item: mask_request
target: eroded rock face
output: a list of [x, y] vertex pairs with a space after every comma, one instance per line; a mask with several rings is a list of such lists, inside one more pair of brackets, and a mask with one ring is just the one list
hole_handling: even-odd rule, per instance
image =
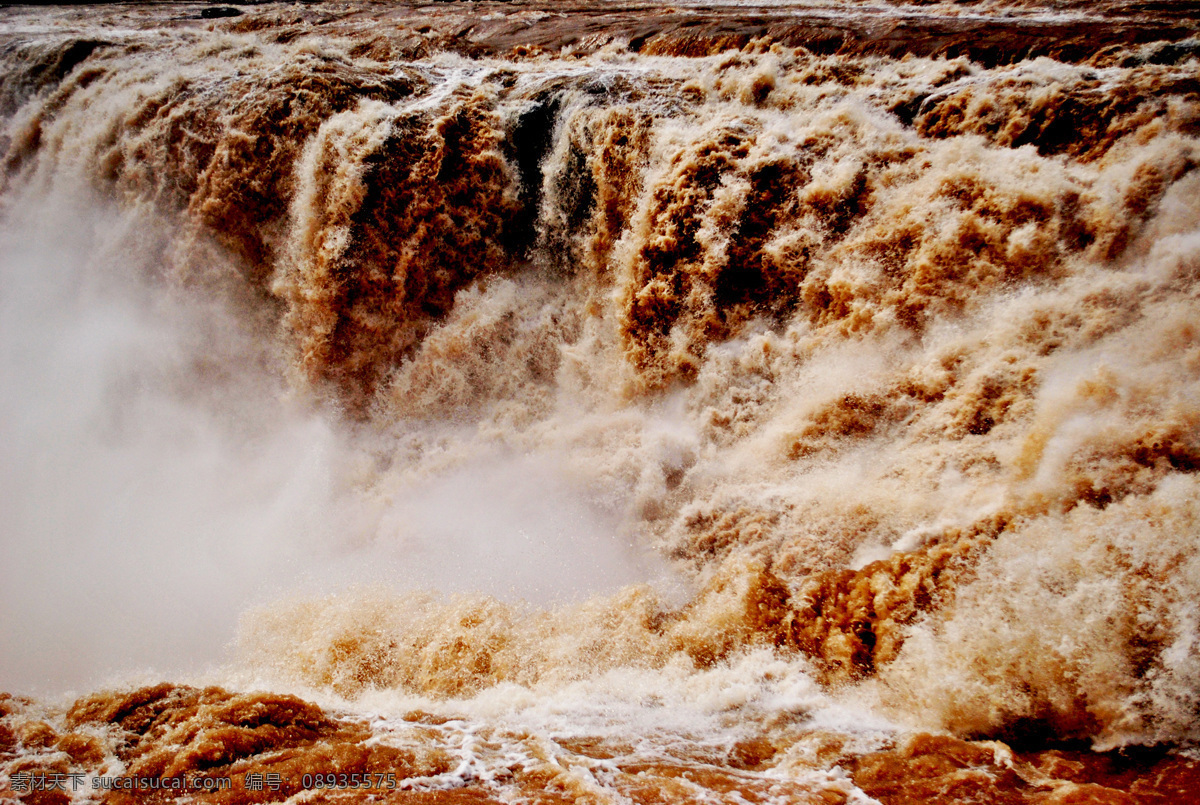
[[[601, 738], [563, 738], [542, 746], [540, 756], [510, 757], [503, 773], [489, 781], [453, 777], [457, 762], [440, 731], [450, 720], [414, 710], [398, 722], [369, 724], [336, 716], [296, 697], [265, 694], [236, 694], [217, 688], [196, 689], [165, 684], [121, 693], [93, 694], [53, 717], [57, 728], [37, 719], [33, 704], [9, 698], [3, 728], [19, 737], [19, 758], [10, 749], [2, 762], [10, 783], [0, 790], [25, 802], [68, 802], [73, 779], [76, 793], [104, 803], [193, 801], [220, 803], [272, 802], [329, 779], [329, 787], [309, 795], [330, 802], [499, 803], [514, 795], [540, 802], [571, 802], [585, 790], [579, 769], [599, 774], [607, 790], [639, 803], [657, 802], [701, 789], [718, 798], [784, 796], [797, 802], [846, 803], [857, 792], [886, 803], [949, 802], [972, 798], [1002, 803], [1157, 802], [1187, 795], [1200, 777], [1197, 762], [1158, 749], [1098, 753], [1063, 749], [1018, 751], [999, 741], [972, 742], [920, 733], [890, 747], [863, 754], [845, 754], [845, 736], [777, 728], [720, 750], [701, 745], [679, 746], [654, 762], [640, 757], [632, 745]], [[21, 775], [66, 781], [66, 790], [25, 791]], [[499, 750], [505, 737], [484, 731], [479, 751]], [[105, 788], [91, 788], [94, 777], [106, 777]]]
[[884, 803], [959, 801], [973, 799], [1001, 803], [1095, 803], [1166, 802], [1191, 790], [1200, 771], [1195, 761], [1166, 753], [1141, 751], [1098, 753], [1075, 750], [1016, 752], [1001, 742], [965, 742], [941, 736], [918, 735], [892, 750], [866, 755], [851, 761], [848, 768], [862, 790]]
[[[452, 769], [451, 759], [435, 745], [405, 749], [377, 744], [377, 736], [366, 723], [334, 716], [294, 696], [261, 693], [237, 694], [215, 687], [201, 689], [165, 684], [126, 692], [97, 694], [78, 700], [58, 719], [59, 729], [27, 717], [27, 705], [14, 707], [5, 722], [14, 724], [17, 743], [7, 766], [10, 792], [16, 784], [13, 776], [23, 772], [38, 778], [68, 774], [66, 791], [87, 792], [103, 801], [113, 803], [167, 801], [194, 796], [213, 802], [244, 803], [277, 801], [300, 791], [306, 775], [358, 775], [357, 779], [377, 781], [385, 793], [409, 778], [436, 776]], [[35, 790], [23, 795], [23, 801], [50, 801], [63, 791]], [[91, 780], [99, 776], [106, 780], [93, 787]]]

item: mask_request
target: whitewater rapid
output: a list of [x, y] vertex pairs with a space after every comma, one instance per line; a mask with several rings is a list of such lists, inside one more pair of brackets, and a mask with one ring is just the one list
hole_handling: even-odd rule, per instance
[[[415, 752], [414, 790], [482, 785], [524, 796], [551, 778], [579, 798], [639, 798], [638, 768], [672, 791], [661, 761], [732, 775], [765, 797], [836, 790], [844, 801], [873, 802], [835, 760], [870, 757], [915, 732], [1022, 745], [1191, 746], [1200, 706], [1199, 408], [1200, 90], [1195, 41], [1155, 42], [1150, 27], [1079, 56], [1019, 58], [1034, 27], [1097, 21], [1086, 13], [877, 9], [837, 12], [927, 27], [903, 59], [860, 31], [836, 53], [738, 33], [629, 37], [638, 16], [551, 47], [553, 12], [522, 7], [454, 34], [459, 8], [371, 31], [365, 6], [339, 9], [265, 7], [215, 22], [131, 6], [102, 10], [4, 11], [0, 92], [0, 495], [0, 688], [44, 698], [54, 730], [100, 740], [91, 760], [14, 749], [74, 768], [142, 768], [90, 723], [118, 723], [137, 707], [181, 707], [176, 745], [190, 745], [211, 713], [283, 705], [177, 691], [69, 705], [88, 692], [160, 681], [289, 695], [368, 725], [368, 744]], [[925, 51], [948, 23], [1011, 26], [1015, 44], [987, 58]], [[519, 14], [545, 43], [503, 48]], [[978, 763], [1008, 763], [1030, 787], [1044, 778], [990, 747]], [[311, 730], [346, 742], [355, 728], [312, 714]]]

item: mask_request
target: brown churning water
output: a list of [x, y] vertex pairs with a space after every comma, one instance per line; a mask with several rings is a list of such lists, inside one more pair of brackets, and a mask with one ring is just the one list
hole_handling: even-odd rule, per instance
[[[363, 5], [254, 7], [210, 23], [184, 5], [5, 11], [0, 19], [0, 210], [0, 411], [2, 688], [45, 696], [116, 686], [72, 705], [0, 700], [0, 764], [160, 777], [216, 766], [244, 774], [269, 751], [300, 752], [288, 773], [405, 768], [410, 790], [468, 789], [486, 797], [655, 802], [699, 795], [817, 802], [940, 801], [907, 786], [924, 756], [972, 770], [977, 801], [1056, 802], [1122, 778], [1081, 749], [1192, 746], [1200, 725], [1200, 54], [1186, 18], [1015, 5], [841, 8], [798, 3], [789, 29], [771, 9], [627, 9], [449, 5], [426, 14]], [[1186, 754], [1137, 760], [1186, 791]], [[160, 673], [207, 687], [129, 688]], [[240, 732], [213, 751], [218, 729]]]

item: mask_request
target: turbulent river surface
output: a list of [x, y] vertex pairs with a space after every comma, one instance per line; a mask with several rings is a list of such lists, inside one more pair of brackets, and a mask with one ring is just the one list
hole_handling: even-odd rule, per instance
[[45, 804], [165, 802], [620, 803], [1189, 803], [1200, 790], [1200, 47], [1197, 2], [647, 3], [513, 2], [242, 4], [148, 3], [0, 7], [0, 691], [0, 800]]

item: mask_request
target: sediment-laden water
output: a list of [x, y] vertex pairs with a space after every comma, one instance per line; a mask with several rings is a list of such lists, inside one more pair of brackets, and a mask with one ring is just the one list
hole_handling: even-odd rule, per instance
[[1181, 801], [1200, 781], [1200, 170], [1200, 48], [1194, 4], [1069, 3], [637, 5], [532, 2], [405, 5], [360, 2], [228, 6], [178, 3], [0, 8], [0, 690], [0, 796], [31, 802], [518, 802], [1107, 803]]

